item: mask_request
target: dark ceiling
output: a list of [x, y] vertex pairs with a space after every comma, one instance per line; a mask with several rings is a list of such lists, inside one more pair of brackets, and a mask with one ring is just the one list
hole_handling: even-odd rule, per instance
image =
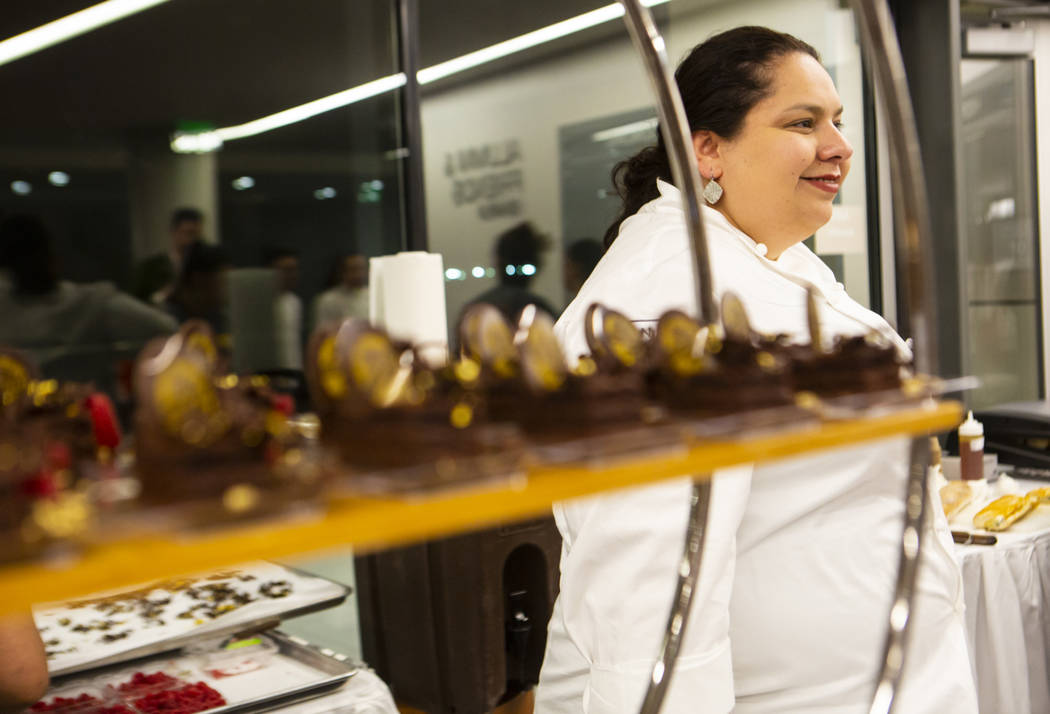
[[[174, 0], [0, 67], [0, 94], [6, 111], [0, 112], [0, 145], [120, 143], [131, 140], [163, 141], [180, 121], [206, 122], [218, 126], [237, 124], [313, 100], [396, 71], [391, 0]], [[420, 0], [420, 65], [427, 66], [604, 5], [609, 0], [531, 0], [527, 2], [494, 2], [490, 0]], [[353, 148], [354, 138], [367, 144], [393, 143], [394, 102], [388, 95], [238, 144], [263, 148]], [[0, 16], [0, 38], [6, 38], [93, 4], [98, 0], [46, 0], [26, 3], [7, 2]]]

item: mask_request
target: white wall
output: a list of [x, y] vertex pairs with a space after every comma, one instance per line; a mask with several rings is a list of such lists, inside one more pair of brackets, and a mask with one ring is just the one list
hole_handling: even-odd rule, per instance
[[[546, 268], [538, 276], [533, 287], [557, 306], [562, 302], [560, 267], [562, 210], [572, 210], [560, 205], [558, 127], [652, 105], [652, 95], [625, 30], [619, 40], [611, 41], [486, 79], [426, 96], [422, 104], [426, 201], [431, 250], [444, 254], [445, 266], [469, 271], [473, 265], [492, 266], [491, 250], [495, 236], [521, 219], [529, 219], [555, 240]], [[851, 16], [838, 9], [838, 0], [736, 0], [712, 3], [708, 0], [675, 0], [670, 4], [671, 23], [666, 35], [669, 61], [676, 64], [693, 46], [715, 32], [744, 24], [762, 24], [797, 35], [817, 47], [837, 78], [846, 110], [847, 135], [858, 151], [853, 166], [854, 179], [845, 183], [843, 201], [850, 205], [849, 218], [836, 226], [833, 234], [818, 237], [818, 250], [848, 246], [865, 251], [863, 140], [859, 54], [853, 42]], [[454, 205], [452, 197], [455, 177], [521, 169], [521, 188], [508, 187], [504, 200], [521, 200], [521, 217], [480, 218], [476, 205]], [[461, 150], [491, 145], [490, 156], [506, 158], [506, 142], [515, 141], [521, 156], [499, 166], [458, 174], [454, 156]], [[468, 279], [446, 283], [450, 328], [464, 303], [493, 284], [495, 279]], [[847, 287], [857, 298], [867, 302], [866, 260], [847, 259]], [[454, 176], [447, 173], [449, 155]]]

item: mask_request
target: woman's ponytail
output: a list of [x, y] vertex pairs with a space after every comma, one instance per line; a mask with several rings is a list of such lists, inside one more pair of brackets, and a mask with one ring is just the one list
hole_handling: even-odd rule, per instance
[[645, 204], [659, 195], [656, 180], [661, 179], [667, 181], [671, 181], [669, 160], [661, 138], [657, 145], [646, 147], [630, 158], [616, 164], [612, 171], [612, 181], [622, 201], [621, 212], [607, 229], [603, 241], [607, 250], [618, 234], [621, 223]]

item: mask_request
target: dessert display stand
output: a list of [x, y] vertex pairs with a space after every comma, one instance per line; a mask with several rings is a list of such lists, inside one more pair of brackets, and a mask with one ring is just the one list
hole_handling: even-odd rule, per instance
[[[910, 312], [917, 367], [921, 374], [932, 374], [937, 363], [931, 331], [935, 316], [932, 291], [926, 291], [932, 268], [932, 246], [916, 129], [897, 40], [886, 0], [850, 0], [859, 24], [862, 46], [875, 75], [874, 85], [881, 88], [889, 122], [890, 149], [898, 157], [892, 164], [894, 193], [903, 219], [894, 234], [897, 251], [905, 264], [904, 293]], [[715, 311], [706, 242], [700, 210], [702, 204], [701, 187], [684, 109], [664, 54], [665, 45], [643, 0], [622, 0], [627, 26], [654, 88], [662, 132], [668, 151], [675, 185], [681, 189], [695, 266], [698, 312], [703, 324], [715, 324]], [[906, 653], [908, 629], [921, 549], [925, 513], [929, 448], [927, 440], [917, 437], [912, 443], [905, 499], [905, 520], [900, 542], [900, 562], [883, 659], [870, 710], [873, 714], [892, 711]], [[695, 481], [691, 499], [690, 518], [677, 577], [675, 594], [664, 637], [641, 708], [642, 714], [658, 713], [673, 674], [675, 662], [688, 617], [701, 561], [710, 485], [706, 478]]]
[[[906, 515], [900, 542], [900, 564], [881, 670], [873, 686], [872, 712], [891, 712], [905, 658], [909, 617], [922, 541], [929, 435], [958, 425], [962, 412], [959, 403], [935, 399], [950, 387], [929, 379], [914, 393], [875, 408], [860, 403], [822, 420], [789, 420], [757, 430], [697, 430], [676, 440], [662, 439], [658, 447], [603, 456], [584, 450], [579, 462], [529, 463], [505, 477], [418, 493], [387, 494], [333, 493], [311, 507], [258, 521], [247, 521], [189, 533], [138, 517], [134, 528], [103, 528], [72, 549], [49, 552], [48, 557], [0, 565], [0, 612], [17, 611], [39, 601], [56, 601], [163, 577], [224, 567], [261, 558], [273, 559], [350, 545], [361, 553], [545, 515], [554, 502], [695, 473], [689, 520], [672, 609], [641, 712], [657, 713], [673, 674], [678, 648], [686, 627], [703, 548], [711, 472], [735, 464], [768, 462], [800, 454], [897, 435], [914, 436], [905, 501]], [[898, 254], [906, 268], [903, 282], [919, 374], [934, 374], [937, 362], [928, 330], [935, 319], [930, 281], [929, 234], [915, 131], [899, 51], [885, 0], [852, 0], [865, 49], [889, 117], [896, 203], [903, 221], [895, 233]], [[697, 311], [703, 324], [713, 324], [717, 318], [700, 212], [700, 186], [681, 103], [663, 53], [664, 43], [641, 0], [622, 0], [626, 23], [655, 88], [662, 131], [671, 157], [675, 182], [682, 189], [695, 260]]]

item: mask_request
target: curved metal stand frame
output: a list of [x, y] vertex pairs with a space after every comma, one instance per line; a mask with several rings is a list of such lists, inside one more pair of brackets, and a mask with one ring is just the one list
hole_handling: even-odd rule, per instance
[[[914, 118], [898, 44], [886, 0], [851, 0], [861, 33], [861, 44], [875, 75], [875, 86], [883, 88], [892, 153], [899, 159], [893, 163], [894, 198], [900, 207], [895, 244], [906, 265], [905, 298], [911, 314], [917, 369], [925, 374], [936, 374], [936, 349], [931, 330], [935, 317], [934, 291], [925, 289], [932, 278], [932, 252], [925, 189]], [[702, 324], [711, 324], [718, 319], [712, 292], [707, 245], [700, 212], [702, 203], [699, 175], [684, 109], [666, 60], [664, 42], [642, 0], [622, 0], [627, 28], [642, 59], [656, 95], [661, 128], [670, 159], [674, 180], [682, 193], [695, 266], [697, 306]], [[927, 439], [917, 438], [912, 441], [906, 493], [905, 521], [900, 544], [900, 561], [883, 660], [870, 710], [871, 714], [891, 713], [901, 677], [920, 557], [925, 515], [929, 447]], [[675, 594], [659, 656], [653, 668], [641, 710], [642, 714], [658, 713], [669, 686], [689, 614], [700, 565], [708, 512], [710, 483], [694, 483], [685, 546], [679, 570]]]

